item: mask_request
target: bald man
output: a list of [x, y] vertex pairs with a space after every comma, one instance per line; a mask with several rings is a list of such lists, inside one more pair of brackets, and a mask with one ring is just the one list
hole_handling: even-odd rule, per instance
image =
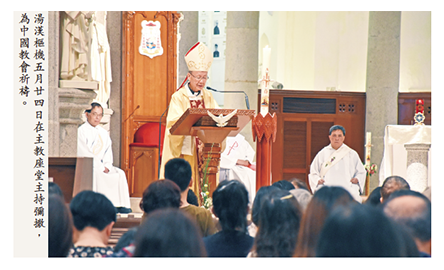
[[399, 176], [388, 176], [384, 181], [380, 189], [381, 197], [380, 199], [382, 203], [387, 200], [392, 193], [398, 190], [410, 190], [410, 187], [407, 181], [403, 178]]
[[392, 193], [389, 199], [384, 205], [384, 213], [389, 217], [406, 228], [413, 238], [422, 257], [431, 257], [431, 203], [425, 196], [418, 192], [410, 190], [399, 190], [393, 193]]

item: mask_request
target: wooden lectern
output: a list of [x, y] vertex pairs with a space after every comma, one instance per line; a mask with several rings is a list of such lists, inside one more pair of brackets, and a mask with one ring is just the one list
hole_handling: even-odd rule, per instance
[[226, 126], [222, 127], [218, 127], [213, 119], [208, 115], [208, 111], [216, 116], [223, 115], [227, 115], [233, 112], [233, 109], [215, 109], [193, 108], [189, 108], [184, 113], [172, 127], [169, 132], [173, 135], [188, 135], [197, 136], [204, 143], [203, 152], [203, 165], [199, 169], [200, 176], [202, 177], [205, 168], [208, 163], [207, 173], [210, 190], [210, 196], [211, 196], [217, 185], [216, 173], [217, 174], [220, 161], [221, 149], [221, 144], [227, 136], [236, 136], [255, 115], [255, 110], [237, 110], [237, 112], [228, 122]]

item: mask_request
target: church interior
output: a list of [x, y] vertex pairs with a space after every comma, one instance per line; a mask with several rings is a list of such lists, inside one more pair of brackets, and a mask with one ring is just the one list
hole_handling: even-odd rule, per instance
[[[183, 55], [197, 42], [203, 42], [213, 53], [213, 63], [205, 86], [220, 90], [212, 93], [221, 109], [253, 110], [252, 115], [260, 115], [261, 106], [263, 70], [266, 66], [270, 84], [267, 112], [274, 117], [276, 126], [265, 163], [270, 162], [265, 184], [256, 179], [256, 191], [264, 185], [294, 178], [300, 179], [308, 185], [310, 166], [316, 154], [328, 144], [329, 128], [334, 125], [342, 125], [347, 131], [345, 143], [357, 152], [361, 160], [369, 168], [374, 163], [377, 169], [367, 176], [362, 195], [364, 199], [390, 175], [403, 176], [418, 193], [431, 187], [431, 124], [432, 120], [431, 99], [431, 11], [107, 11], [81, 12], [73, 18], [65, 11], [48, 11], [49, 50], [49, 83], [48, 140], [49, 178], [61, 187], [67, 203], [80, 191], [92, 186], [92, 161], [87, 158], [77, 157], [77, 129], [87, 120], [84, 112], [92, 102], [101, 103], [104, 114], [100, 125], [107, 130], [112, 141], [113, 165], [123, 170], [128, 182], [132, 213], [119, 215], [108, 244], [114, 245], [129, 228], [140, 223], [142, 212], [139, 203], [145, 189], [152, 182], [165, 178], [159, 173], [169, 101], [189, 73]], [[67, 34], [73, 28], [95, 28], [98, 34], [99, 44], [106, 47], [105, 59], [96, 59], [103, 67], [100, 81], [81, 74], [66, 75], [65, 64], [71, 45]], [[265, 150], [257, 139], [252, 116], [239, 132], [258, 154]], [[416, 125], [415, 115], [419, 111], [424, 118]], [[270, 48], [268, 59], [263, 48]], [[263, 164], [256, 155], [257, 165]]]
[[[183, 55], [197, 41], [220, 43], [221, 59], [215, 58], [207, 86], [226, 91], [243, 91], [248, 95], [251, 109], [257, 109], [260, 87], [259, 82], [262, 64], [262, 49], [267, 45], [271, 48], [270, 77], [279, 88], [270, 90], [270, 113], [277, 113], [279, 130], [274, 145], [272, 171], [273, 182], [294, 177], [306, 179], [310, 164], [316, 152], [327, 143], [327, 129], [333, 124], [341, 123], [348, 130], [346, 143], [356, 150], [364, 162], [367, 131], [371, 133], [371, 162], [380, 166], [383, 159], [385, 127], [389, 125], [413, 125], [416, 99], [424, 99], [425, 125], [431, 125], [431, 16], [430, 12], [248, 12], [96, 12], [96, 18], [106, 25], [109, 43], [112, 79], [102, 124], [109, 130], [113, 145], [114, 165], [123, 169], [133, 186], [131, 192], [139, 197], [147, 183], [158, 178], [158, 151], [153, 147], [145, 147], [139, 145], [158, 145], [158, 128], [143, 125], [149, 123], [158, 127], [159, 121], [165, 123], [168, 100], [186, 76], [187, 70]], [[95, 98], [95, 91], [74, 87], [60, 78], [59, 68], [55, 68], [50, 76], [50, 157], [76, 157], [76, 129], [85, 119], [82, 113]], [[151, 58], [140, 54], [137, 48], [140, 42], [141, 20], [158, 20], [161, 24], [163, 55]], [[49, 26], [55, 37], [50, 59], [56, 67], [60, 67], [61, 39], [62, 12], [49, 12]], [[247, 109], [241, 95], [213, 93], [222, 108]], [[334, 101], [332, 112], [318, 111], [305, 102], [315, 98]], [[213, 17], [219, 18], [222, 37], [202, 35], [202, 29], [214, 29]], [[250, 123], [241, 132], [255, 150]], [[150, 180], [146, 183], [134, 183], [131, 173], [139, 173]], [[155, 135], [139, 139], [151, 142], [135, 141], [142, 131], [152, 128]], [[373, 190], [380, 182], [378, 171], [369, 180], [369, 189]], [[130, 168], [136, 162], [129, 159], [138, 155], [143, 168]], [[321, 110], [328, 110], [328, 104], [317, 106]], [[218, 71], [226, 76], [218, 82]], [[307, 143], [291, 143], [302, 140]]]

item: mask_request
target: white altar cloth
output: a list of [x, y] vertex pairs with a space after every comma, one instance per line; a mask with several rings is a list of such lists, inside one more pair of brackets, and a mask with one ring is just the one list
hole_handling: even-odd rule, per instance
[[[394, 175], [400, 176], [407, 180], [407, 152], [404, 146], [406, 144], [431, 144], [431, 125], [388, 125], [385, 127], [384, 146], [384, 150], [379, 173], [379, 186], [381, 186], [386, 177]], [[428, 169], [427, 186], [431, 185], [431, 147], [428, 153]]]

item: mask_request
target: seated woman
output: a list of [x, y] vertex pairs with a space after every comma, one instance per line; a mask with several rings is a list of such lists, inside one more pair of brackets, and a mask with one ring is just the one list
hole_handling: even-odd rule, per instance
[[[179, 186], [171, 180], [164, 179], [166, 180], [158, 180], [152, 183], [144, 190], [142, 198], [139, 205], [143, 212], [142, 223], [150, 213], [157, 209], [170, 208], [178, 208], [181, 204], [181, 192]], [[114, 253], [110, 257], [132, 257], [135, 249], [134, 242], [134, 238], [137, 232], [138, 227], [135, 227], [128, 230], [125, 234], [121, 236], [115, 247]]]
[[249, 209], [248, 205], [249, 201], [248, 193], [244, 184], [237, 180], [225, 180], [221, 182], [213, 193], [213, 212], [215, 216], [219, 218], [219, 223], [223, 229], [215, 234], [204, 238], [203, 240], [209, 257], [246, 257], [251, 249], [253, 244], [254, 238], [248, 235], [247, 228], [247, 214]]
[[353, 198], [348, 191], [341, 187], [335, 186], [325, 186], [316, 191], [311, 200], [308, 204], [303, 216], [301, 224], [301, 228], [299, 234], [297, 246], [295, 252], [295, 257], [315, 257], [315, 249], [319, 234], [324, 224], [324, 222], [328, 215], [336, 206], [341, 205], [355, 204], [357, 203]]
[[187, 213], [175, 208], [168, 208], [166, 209], [158, 209], [149, 214], [138, 230], [135, 237], [135, 248], [134, 257], [205, 257], [206, 255], [201, 233], [196, 223]]
[[179, 186], [174, 182], [170, 180], [166, 179], [162, 179], [151, 183], [143, 192], [143, 196], [141, 200], [139, 205], [143, 213], [142, 221], [146, 219], [147, 215], [151, 212], [157, 209], [171, 207], [175, 208], [179, 208], [181, 204], [181, 192]]
[[248, 227], [249, 234], [253, 237], [255, 237], [257, 230], [259, 219], [260, 208], [264, 197], [273, 190], [278, 190], [279, 188], [275, 186], [262, 186], [257, 192], [256, 196], [255, 196], [251, 212], [251, 223]]
[[113, 248], [108, 245], [108, 240], [111, 234], [112, 228], [116, 220], [116, 209], [110, 200], [102, 194], [88, 190], [84, 190], [77, 194], [72, 200], [70, 204], [70, 208], [72, 215], [74, 227], [74, 235], [73, 240], [74, 246], [72, 247], [68, 257], [104, 257], [113, 253]]
[[254, 245], [248, 257], [289, 257], [293, 255], [297, 240], [302, 213], [301, 207], [294, 196], [289, 191], [278, 189], [276, 190], [272, 190], [262, 198], [262, 202], [260, 208], [258, 223], [258, 230], [255, 239]]
[[316, 257], [390, 257], [419, 256], [419, 253], [415, 246], [413, 239], [407, 233], [403, 232], [402, 227], [398, 226], [394, 223], [379, 209], [375, 207], [363, 204], [353, 204], [355, 205], [341, 206], [334, 209], [325, 221], [324, 226], [320, 233], [318, 242], [316, 248]]

